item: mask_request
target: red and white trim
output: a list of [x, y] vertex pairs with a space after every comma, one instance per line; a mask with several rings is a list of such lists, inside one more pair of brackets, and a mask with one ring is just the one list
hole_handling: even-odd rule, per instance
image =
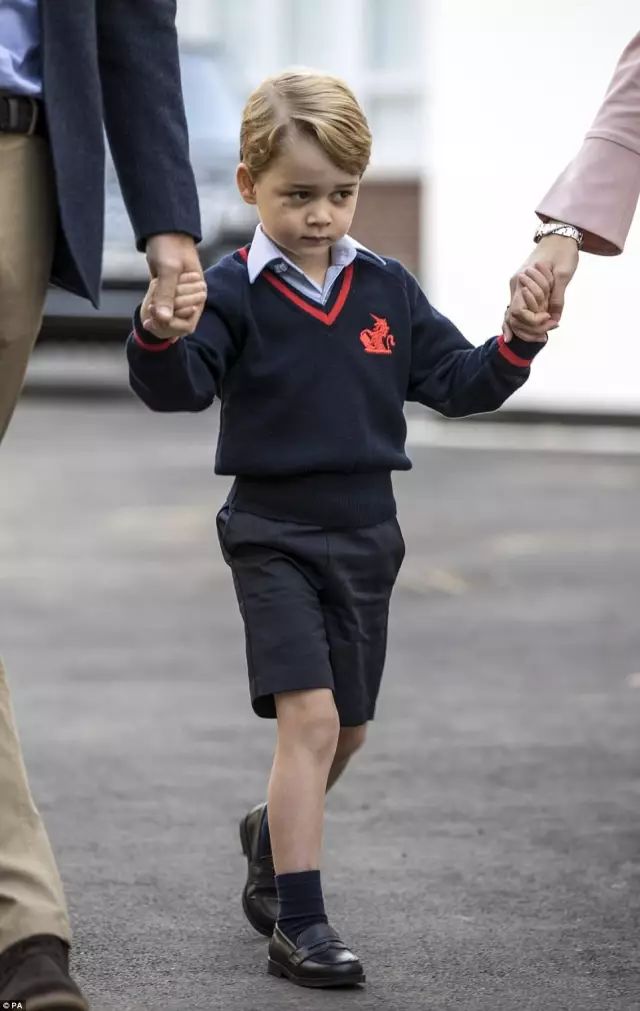
[[497, 338], [498, 352], [511, 364], [520, 367], [528, 368], [531, 365], [532, 359], [525, 359], [515, 354], [509, 347], [505, 340], [505, 336], [502, 334]]
[[[333, 306], [328, 313], [308, 302], [287, 284], [267, 269], [263, 270], [261, 276], [296, 306], [326, 325], [331, 326], [335, 321], [344, 307], [352, 284], [354, 269], [353, 262], [343, 270], [340, 290]], [[241, 257], [246, 261], [248, 257], [248, 251], [245, 246], [237, 250]]]
[[133, 329], [133, 336], [136, 343], [146, 351], [153, 352], [159, 352], [164, 351], [171, 347], [175, 342], [171, 340], [166, 340], [159, 342], [150, 342], [144, 341], [136, 329]]

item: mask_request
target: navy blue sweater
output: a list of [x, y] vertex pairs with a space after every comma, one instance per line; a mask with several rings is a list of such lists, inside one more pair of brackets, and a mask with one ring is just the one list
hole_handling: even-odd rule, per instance
[[383, 265], [361, 253], [337, 280], [324, 307], [304, 297], [267, 269], [252, 286], [248, 280], [245, 249], [225, 257], [205, 273], [208, 289], [206, 307], [195, 333], [173, 344], [158, 341], [140, 328], [139, 313], [127, 346], [132, 388], [151, 409], [159, 411], [200, 411], [221, 398], [220, 428], [215, 465], [217, 474], [237, 475], [234, 492], [236, 507], [266, 515], [322, 525], [355, 526], [379, 523], [395, 514], [390, 472], [412, 467], [405, 450], [406, 426], [403, 411], [405, 401], [416, 401], [453, 418], [497, 409], [528, 378], [530, 362], [543, 344], [493, 338], [477, 348], [469, 343], [451, 322], [432, 307], [413, 276], [397, 261], [390, 259]]

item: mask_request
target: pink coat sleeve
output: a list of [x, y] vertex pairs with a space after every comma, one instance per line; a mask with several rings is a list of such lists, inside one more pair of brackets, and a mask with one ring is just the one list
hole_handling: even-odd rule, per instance
[[556, 181], [537, 208], [537, 214], [543, 220], [558, 220], [575, 225], [585, 232], [584, 250], [603, 255], [614, 255], [622, 252], [640, 194], [640, 31], [623, 52], [602, 105], [577, 155]]

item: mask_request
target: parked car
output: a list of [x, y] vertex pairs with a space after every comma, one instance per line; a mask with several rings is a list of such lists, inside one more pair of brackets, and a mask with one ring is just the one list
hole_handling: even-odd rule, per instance
[[[189, 129], [190, 153], [200, 200], [203, 239], [198, 249], [204, 269], [214, 263], [223, 255], [249, 241], [256, 224], [255, 210], [242, 201], [235, 186], [235, 170], [238, 160], [239, 130], [242, 102], [240, 89], [234, 87], [235, 76], [221, 49], [209, 47], [182, 47], [180, 55], [184, 100]], [[87, 301], [51, 285], [47, 296], [40, 338], [98, 340], [123, 337], [129, 326], [133, 309], [140, 302], [149, 279], [145, 256], [137, 251], [111, 156], [106, 154], [105, 234], [101, 306], [97, 311]]]

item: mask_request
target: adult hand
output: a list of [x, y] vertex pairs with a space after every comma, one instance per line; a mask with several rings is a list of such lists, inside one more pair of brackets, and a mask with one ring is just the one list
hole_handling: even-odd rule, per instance
[[175, 343], [178, 339], [192, 333], [201, 314], [207, 295], [207, 284], [198, 272], [181, 274], [175, 290], [174, 307], [174, 317], [167, 322], [159, 323], [154, 314], [155, 298], [159, 282], [157, 278], [152, 278], [140, 309], [140, 313], [143, 329], [151, 333], [160, 340]]
[[[204, 277], [194, 241], [191, 236], [180, 233], [167, 233], [150, 236], [146, 244], [146, 254], [151, 277], [157, 279], [154, 294], [154, 300], [151, 315], [159, 325], [167, 324], [175, 317], [174, 308], [176, 290], [180, 276], [187, 273], [197, 273], [199, 278]], [[203, 305], [199, 305], [191, 321], [194, 330], [202, 313]]]
[[523, 327], [519, 318], [514, 314], [511, 304], [506, 310], [503, 333], [507, 344], [513, 335], [528, 342], [546, 342], [548, 330], [553, 329], [558, 325], [552, 321], [547, 310], [553, 282], [553, 273], [550, 267], [536, 260], [535, 265], [526, 267], [517, 275], [518, 285], [517, 292], [522, 298], [529, 316], [538, 321], [534, 331], [533, 327]]
[[[565, 291], [577, 268], [579, 259], [578, 245], [571, 237], [556, 235], [548, 235], [541, 239], [521, 268], [512, 278], [510, 283], [511, 293], [510, 316], [516, 320], [521, 328], [533, 335], [541, 335], [543, 325], [549, 331], [557, 326], [561, 318], [564, 306]], [[542, 314], [533, 312], [527, 306], [519, 275], [534, 263], [550, 268], [553, 274], [553, 284], [549, 300], [548, 312], [551, 318], [547, 325], [542, 318]], [[510, 333], [505, 333], [505, 340], [510, 340]]]

